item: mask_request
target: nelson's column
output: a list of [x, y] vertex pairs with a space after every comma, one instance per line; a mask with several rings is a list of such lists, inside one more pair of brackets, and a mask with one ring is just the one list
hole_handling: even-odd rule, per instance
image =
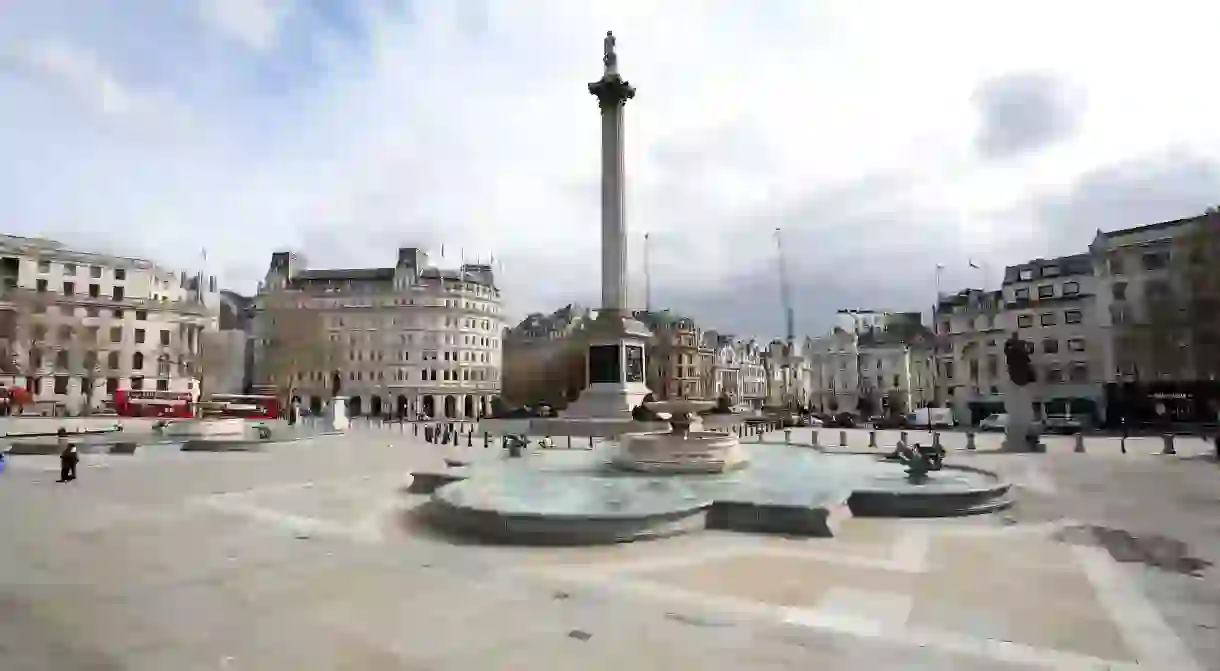
[[634, 97], [635, 89], [618, 73], [615, 37], [608, 31], [604, 40], [604, 72], [601, 79], [588, 85], [589, 92], [597, 98], [601, 115], [601, 309], [586, 330], [589, 345], [586, 355], [589, 385], [563, 415], [567, 418], [630, 420], [632, 410], [649, 391], [645, 383], [645, 354], [651, 334], [645, 325], [634, 318], [628, 306], [627, 277], [627, 246], [624, 205], [624, 110], [626, 101]]

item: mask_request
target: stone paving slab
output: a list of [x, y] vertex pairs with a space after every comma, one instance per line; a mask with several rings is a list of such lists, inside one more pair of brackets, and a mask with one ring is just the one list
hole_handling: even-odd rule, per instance
[[[0, 669], [427, 669], [538, 668], [863, 669], [970, 669], [1089, 668], [1088, 660], [1107, 659], [1115, 669], [1220, 669], [1220, 659], [1182, 657], [1165, 631], [1185, 632], [1209, 621], [1217, 604], [1203, 589], [1216, 575], [1141, 583], [1133, 567], [1120, 567], [1098, 550], [1053, 542], [1051, 527], [1023, 523], [1089, 511], [1056, 503], [1077, 489], [1054, 470], [1081, 461], [1073, 455], [995, 456], [996, 469], [1019, 471], [1048, 502], [1046, 511], [1017, 507], [1011, 526], [998, 517], [944, 521], [851, 520], [836, 539], [809, 540], [717, 533], [607, 548], [539, 549], [463, 545], [423, 533], [409, 523], [408, 509], [426, 499], [400, 493], [409, 469], [440, 464], [445, 452], [417, 442], [391, 442], [371, 431], [255, 455], [117, 456], [69, 487], [46, 482], [44, 470], [17, 468], [0, 476], [0, 582]], [[1139, 475], [1127, 483], [1127, 463], [1086, 456], [1093, 464], [1114, 464], [1108, 478], [1145, 498], [1141, 508], [1102, 507], [1126, 515], [1148, 508]], [[1161, 595], [1155, 605], [1138, 595], [1144, 583]], [[1193, 475], [1180, 483], [1206, 488], [1207, 480]], [[1192, 522], [1205, 543], [1208, 526]], [[1099, 561], [1110, 577], [1095, 575]]]

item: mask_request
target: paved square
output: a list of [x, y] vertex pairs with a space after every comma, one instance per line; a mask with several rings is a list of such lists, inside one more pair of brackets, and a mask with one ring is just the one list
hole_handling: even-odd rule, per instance
[[[1003, 468], [1035, 482], [1029, 506], [1004, 517], [933, 521], [850, 520], [837, 538], [811, 540], [712, 532], [660, 541], [601, 548], [526, 548], [482, 546], [441, 537], [419, 526], [411, 511], [424, 500], [401, 491], [412, 467], [435, 466], [452, 453], [396, 433], [360, 429], [351, 434], [247, 454], [161, 453], [89, 457], [78, 482], [56, 485], [53, 459], [20, 456], [0, 478], [0, 616], [0, 669], [621, 669], [912, 669], [1220, 669], [1206, 646], [1214, 571], [1200, 578], [1146, 574], [1150, 569], [1118, 564], [1101, 549], [1058, 542], [1053, 532], [1072, 520], [1033, 503], [1033, 494], [1056, 495], [1057, 466], [1044, 455], [1009, 457]], [[1205, 600], [1193, 611], [1183, 597], [1165, 599], [1155, 580]], [[494, 457], [476, 448], [471, 456]]]

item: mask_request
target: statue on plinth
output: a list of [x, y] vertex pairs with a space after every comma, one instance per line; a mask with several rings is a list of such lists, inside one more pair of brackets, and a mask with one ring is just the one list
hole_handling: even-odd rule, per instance
[[1004, 351], [1009, 378], [1015, 385], [1023, 387], [1034, 381], [1034, 374], [1032, 369], [1029, 345], [1020, 339], [1015, 331], [1005, 343]]
[[617, 56], [615, 51], [616, 39], [611, 31], [607, 31], [606, 35], [603, 41], [603, 47], [604, 51], [603, 60], [607, 72], [613, 71], [617, 64]]

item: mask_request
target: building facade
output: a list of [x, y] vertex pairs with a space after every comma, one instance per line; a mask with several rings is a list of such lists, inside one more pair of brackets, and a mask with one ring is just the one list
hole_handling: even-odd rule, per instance
[[963, 424], [975, 424], [991, 414], [1004, 412], [1003, 391], [1007, 374], [1003, 348], [1007, 334], [1004, 292], [967, 289], [954, 294], [939, 297], [935, 317], [935, 406], [952, 408], [956, 422]]
[[348, 397], [350, 414], [395, 414], [457, 419], [475, 418], [490, 412], [491, 402], [501, 392], [503, 318], [501, 294], [489, 266], [466, 264], [455, 270], [431, 267], [426, 253], [416, 248], [400, 248], [394, 267], [344, 270], [310, 270], [301, 256], [284, 251], [273, 254], [266, 279], [254, 301], [254, 376], [258, 383], [275, 385], [283, 395], [295, 397], [313, 412], [320, 412], [337, 386], [339, 394]]
[[808, 362], [811, 410], [828, 413], [849, 411], [863, 416], [882, 414], [905, 414], [916, 408], [932, 404], [934, 396], [932, 353], [928, 345], [930, 341], [919, 329], [909, 327], [909, 316], [897, 321], [869, 324], [860, 329], [837, 326], [825, 337], [807, 340], [805, 358]]
[[[1085, 415], [1098, 422], [1104, 417], [1104, 391], [1107, 343], [1102, 334], [1097, 306], [1097, 284], [1091, 255], [1081, 254], [1051, 259], [1039, 259], [1006, 268], [1003, 286], [1004, 323], [1033, 348], [1031, 357], [1036, 379], [1033, 390], [1035, 409], [1039, 416], [1068, 414]], [[1001, 366], [1003, 375], [1007, 375], [1006, 366]]]
[[1097, 312], [1104, 352], [1101, 364], [1108, 405], [1116, 411], [1106, 415], [1112, 425], [1123, 418], [1136, 423], [1160, 421], [1213, 422], [1220, 404], [1220, 213], [1214, 210], [1199, 216], [1109, 232], [1098, 232], [1090, 248], [1097, 280]]
[[204, 339], [217, 328], [218, 296], [215, 277], [171, 271], [149, 260], [73, 250], [54, 240], [0, 236], [0, 284], [6, 318], [0, 324], [7, 332], [0, 335], [6, 350], [2, 357], [6, 364], [4, 383], [27, 389], [34, 402], [46, 409], [77, 414], [99, 409], [120, 389], [173, 391], [198, 395]]
[[652, 330], [652, 346], [646, 358], [648, 362], [647, 384], [656, 399], [702, 399], [708, 394], [705, 388], [700, 347], [702, 333], [693, 319], [664, 311], [637, 311], [635, 316]]

